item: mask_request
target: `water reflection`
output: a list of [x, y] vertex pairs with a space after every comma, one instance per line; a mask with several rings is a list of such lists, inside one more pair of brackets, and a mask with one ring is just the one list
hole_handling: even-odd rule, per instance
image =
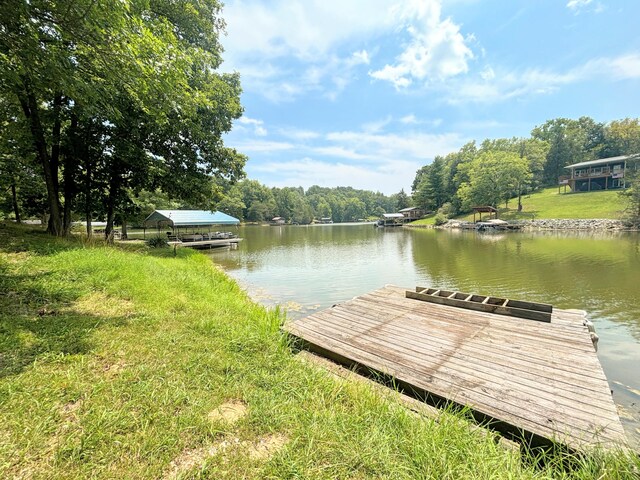
[[390, 283], [410, 288], [421, 285], [550, 303], [559, 308], [580, 308], [588, 311], [601, 339], [598, 353], [613, 390], [615, 400], [623, 410], [623, 422], [630, 433], [640, 438], [640, 394], [640, 297], [637, 293], [640, 282], [640, 236], [636, 234], [598, 234], [591, 232], [537, 232], [497, 234], [483, 234], [472, 231], [417, 229], [377, 229], [369, 225], [322, 225], [324, 226], [240, 227], [240, 233], [245, 240], [237, 251], [214, 251], [211, 257], [241, 283], [257, 300], [270, 305], [279, 304], [288, 309], [289, 316], [294, 318], [351, 298]]

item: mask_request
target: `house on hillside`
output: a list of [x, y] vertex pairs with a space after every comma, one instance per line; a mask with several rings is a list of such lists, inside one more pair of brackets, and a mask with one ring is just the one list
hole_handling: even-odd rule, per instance
[[640, 169], [640, 154], [612, 157], [578, 163], [564, 167], [569, 170], [570, 174], [559, 177], [559, 188], [564, 185], [565, 191], [568, 185], [572, 192], [583, 192], [597, 190], [604, 190], [622, 188], [627, 186], [627, 176], [630, 171]]
[[399, 210], [399, 211], [404, 217], [406, 221], [410, 221], [419, 219], [423, 217], [425, 213], [423, 210], [418, 207], [410, 207]]

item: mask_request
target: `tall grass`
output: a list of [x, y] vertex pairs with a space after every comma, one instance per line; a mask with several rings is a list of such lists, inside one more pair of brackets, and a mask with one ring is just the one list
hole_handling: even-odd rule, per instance
[[[307, 478], [311, 479], [360, 478], [414, 479], [420, 478], [633, 478], [638, 459], [621, 453], [584, 457], [567, 471], [558, 455], [547, 458], [542, 467], [523, 461], [518, 453], [503, 449], [491, 435], [481, 435], [469, 429], [467, 421], [446, 413], [438, 421], [416, 416], [390, 396], [383, 396], [365, 385], [336, 379], [314, 366], [296, 360], [280, 330], [283, 314], [252, 303], [240, 288], [204, 256], [187, 250], [170, 251], [139, 246], [122, 249], [93, 243], [58, 241], [37, 233], [6, 227], [0, 229], [0, 478], [215, 478]], [[211, 412], [231, 398], [246, 403], [248, 413], [232, 425], [212, 419]], [[283, 446], [265, 455], [251, 455], [246, 447], [276, 434], [285, 439]]]

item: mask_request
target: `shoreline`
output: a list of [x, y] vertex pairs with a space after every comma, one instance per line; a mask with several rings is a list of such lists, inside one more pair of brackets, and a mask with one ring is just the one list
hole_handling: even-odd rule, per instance
[[[550, 230], [575, 231], [581, 231], [636, 232], [640, 231], [640, 226], [627, 221], [612, 219], [540, 219], [536, 220], [521, 220], [509, 221], [510, 224], [521, 225], [523, 230], [528, 231]], [[419, 224], [417, 225], [407, 224], [403, 227], [412, 228], [424, 228], [447, 229], [461, 228], [462, 224], [470, 223], [452, 219], [451, 218], [448, 222], [440, 226]]]

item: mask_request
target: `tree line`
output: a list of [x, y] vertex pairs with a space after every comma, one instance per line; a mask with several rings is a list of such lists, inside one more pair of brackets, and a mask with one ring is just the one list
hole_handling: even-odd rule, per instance
[[305, 191], [302, 187], [270, 188], [255, 180], [246, 179], [226, 188], [226, 192], [221, 201], [217, 204], [217, 208], [244, 221], [253, 222], [261, 222], [270, 220], [275, 217], [282, 217], [286, 222], [304, 224], [327, 217], [335, 222], [351, 222], [374, 217], [378, 217], [385, 213], [393, 212], [409, 206], [410, 198], [404, 191], [388, 196], [381, 193], [347, 187], [325, 188], [327, 187], [312, 186]]
[[0, 5], [0, 198], [19, 221], [22, 216], [45, 212], [49, 234], [60, 236], [68, 234], [74, 214], [87, 218], [87, 231], [91, 233], [91, 218], [106, 218], [108, 236], [118, 215], [121, 221], [139, 212], [135, 198], [144, 191], [161, 191], [169, 198], [204, 206], [221, 197], [215, 179], [231, 181], [242, 178], [246, 157], [223, 144], [222, 135], [231, 129], [232, 121], [242, 116], [240, 75], [217, 73], [223, 58], [219, 37], [225, 28], [218, 0], [131, 0], [56, 0], [4, 0]]
[[558, 178], [569, 172], [563, 168], [571, 164], [603, 158], [640, 153], [640, 119], [627, 118], [606, 123], [597, 122], [587, 116], [576, 119], [557, 118], [535, 127], [528, 138], [487, 139], [478, 145], [474, 140], [466, 144], [458, 151], [444, 156], [436, 156], [433, 162], [424, 166], [417, 171], [412, 187], [413, 202], [425, 210], [432, 211], [439, 210], [443, 215], [450, 216], [467, 212], [475, 205], [489, 205], [496, 207], [504, 201], [506, 207], [511, 198], [517, 198], [518, 211], [522, 209], [522, 196], [545, 187], [558, 185]]

